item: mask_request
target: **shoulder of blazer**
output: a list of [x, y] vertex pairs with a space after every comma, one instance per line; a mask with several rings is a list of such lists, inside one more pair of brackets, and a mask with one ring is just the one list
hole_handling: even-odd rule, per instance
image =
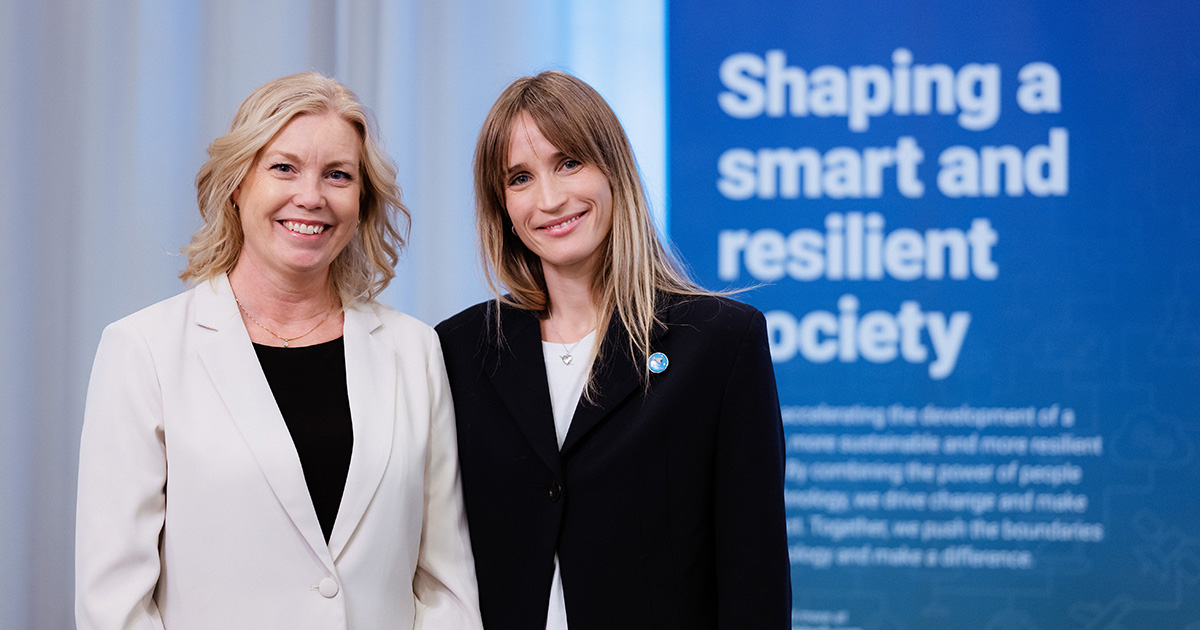
[[418, 343], [423, 351], [427, 351], [429, 346], [437, 344], [436, 336], [432, 327], [410, 315], [381, 302], [370, 301], [353, 303], [347, 310], [347, 316], [360, 320], [365, 332], [373, 333], [398, 349], [405, 348], [410, 349], [414, 343]]
[[181, 333], [187, 331], [193, 323], [198, 291], [207, 290], [207, 283], [201, 283], [185, 291], [141, 309], [109, 324], [105, 329], [113, 334], [135, 334], [142, 337], [152, 345], [159, 343], [176, 344]]
[[669, 295], [663, 297], [660, 318], [669, 328], [675, 326], [691, 326], [703, 329], [708, 335], [739, 335], [744, 332], [756, 318], [763, 318], [762, 314], [755, 307], [723, 296], [713, 295], [690, 296], [684, 295]]
[[[444, 353], [468, 353], [468, 356], [478, 356], [482, 354], [498, 354], [506, 339], [526, 330], [529, 326], [537, 324], [537, 316], [530, 311], [499, 303], [495, 300], [489, 300], [470, 307], [438, 324], [435, 328], [441, 342]], [[496, 316], [500, 316], [500, 328], [496, 323]]]
[[462, 337], [475, 336], [481, 331], [485, 329], [491, 319], [490, 313], [495, 307], [495, 300], [490, 300], [473, 305], [435, 325], [435, 329], [445, 344], [447, 339], [454, 340]]

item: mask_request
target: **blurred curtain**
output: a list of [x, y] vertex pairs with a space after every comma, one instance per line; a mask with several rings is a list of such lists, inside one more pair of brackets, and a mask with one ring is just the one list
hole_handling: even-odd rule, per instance
[[193, 182], [209, 141], [225, 131], [238, 104], [261, 82], [310, 68], [340, 78], [374, 111], [387, 149], [399, 164], [400, 182], [414, 219], [410, 243], [384, 300], [432, 324], [484, 297], [474, 247], [470, 166], [475, 135], [494, 98], [512, 79], [552, 67], [572, 71], [594, 85], [613, 105], [634, 142], [655, 209], [661, 212], [665, 187], [664, 10], [660, 1], [444, 0], [237, 1], [194, 2], [46, 0], [0, 0], [0, 158], [7, 181], [0, 189], [0, 326], [0, 540], [0, 567], [7, 580], [0, 594], [0, 628], [73, 628], [73, 558], [75, 477], [82, 409], [93, 354], [103, 325], [184, 289], [177, 275], [185, 264], [178, 251], [199, 223]]

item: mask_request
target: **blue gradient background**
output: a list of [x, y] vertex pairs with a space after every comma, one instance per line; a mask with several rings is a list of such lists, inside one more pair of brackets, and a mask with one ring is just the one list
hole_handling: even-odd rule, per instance
[[[1083, 484], [1071, 490], [1090, 496], [1088, 512], [1061, 518], [1104, 523], [1106, 539], [1099, 543], [1002, 543], [994, 547], [1030, 549], [1037, 567], [1025, 571], [880, 568], [793, 568], [795, 609], [848, 610], [847, 628], [1200, 628], [1200, 467], [1195, 452], [1200, 429], [1200, 218], [1198, 210], [1200, 62], [1200, 5], [1185, 1], [1075, 3], [1015, 2], [792, 2], [780, 0], [737, 9], [718, 1], [668, 3], [668, 190], [670, 235], [702, 283], [715, 288], [730, 285], [717, 276], [717, 234], [724, 229], [817, 229], [829, 212], [881, 212], [891, 229], [967, 228], [974, 217], [988, 217], [1000, 238], [992, 253], [1000, 272], [996, 280], [795, 281], [789, 278], [745, 292], [742, 298], [765, 311], [832, 311], [843, 293], [860, 299], [859, 314], [878, 309], [895, 313], [902, 301], [917, 300], [925, 311], [969, 311], [973, 317], [955, 371], [945, 380], [930, 380], [925, 363], [808, 363], [801, 356], [775, 365], [783, 405], [1033, 406], [1063, 405], [1077, 411], [1076, 435], [1103, 435], [1104, 454], [1094, 458], [1020, 458], [1031, 463], [1071, 461], [1085, 468]], [[983, 131], [965, 131], [951, 115], [873, 117], [866, 133], [851, 132], [844, 117], [732, 119], [718, 108], [720, 62], [733, 53], [784, 49], [790, 65], [805, 68], [878, 64], [890, 70], [895, 48], [912, 50], [915, 64], [996, 63], [1001, 67], [1001, 111], [997, 124]], [[918, 173], [927, 190], [919, 200], [899, 195], [890, 169], [881, 199], [726, 200], [716, 189], [718, 156], [728, 148], [893, 146], [898, 136], [914, 136], [926, 154]], [[1064, 197], [946, 198], [936, 189], [937, 156], [947, 146], [1015, 145], [1023, 151], [1047, 141], [1051, 126], [1069, 130], [1069, 193]], [[1062, 112], [1034, 115], [1016, 106], [1017, 70], [1034, 60], [1053, 64], [1062, 79]], [[1004, 463], [1012, 458], [938, 457], [925, 460]], [[754, 285], [744, 268], [734, 286]], [[819, 429], [815, 433], [851, 433], [858, 430]]]

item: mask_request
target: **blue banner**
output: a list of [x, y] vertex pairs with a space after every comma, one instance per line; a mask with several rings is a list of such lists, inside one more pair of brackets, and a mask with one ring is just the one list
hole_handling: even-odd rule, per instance
[[1193, 2], [799, 2], [780, 0], [739, 8], [720, 2], [669, 2], [669, 231], [704, 286], [751, 288], [741, 297], [766, 313], [787, 435], [787, 501], [796, 628], [1185, 628], [1200, 629], [1200, 467], [1195, 453], [1200, 430], [1200, 124], [1200, 6]]

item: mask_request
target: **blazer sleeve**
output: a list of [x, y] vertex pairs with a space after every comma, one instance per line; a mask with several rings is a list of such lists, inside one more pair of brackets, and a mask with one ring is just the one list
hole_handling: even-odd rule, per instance
[[735, 355], [722, 399], [717, 438], [715, 516], [718, 627], [724, 630], [736, 630], [748, 628], [785, 629], [791, 626], [791, 590], [783, 492], [784, 451], [780, 408], [763, 315], [755, 310]]
[[119, 322], [106, 328], [101, 338], [88, 387], [80, 451], [76, 531], [76, 619], [79, 630], [164, 628], [153, 596], [160, 572], [159, 539], [165, 516], [166, 459], [161, 395], [153, 359], [145, 338], [128, 323]]
[[474, 630], [482, 628], [478, 598], [478, 590], [463, 501], [458, 461], [454, 410], [441, 348], [436, 339], [432, 342], [428, 368], [431, 390], [432, 415], [425, 474], [424, 511], [418, 566], [413, 580], [417, 609], [414, 629]]

